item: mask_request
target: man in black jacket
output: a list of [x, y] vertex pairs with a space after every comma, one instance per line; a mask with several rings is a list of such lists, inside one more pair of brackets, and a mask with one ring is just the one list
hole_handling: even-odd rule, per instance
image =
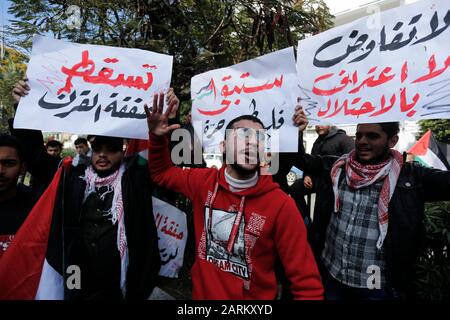
[[[79, 266], [81, 271], [81, 289], [65, 289], [65, 299], [147, 299], [154, 288], [160, 266], [160, 261], [156, 228], [152, 212], [151, 189], [147, 166], [139, 164], [136, 158], [124, 159], [123, 138], [95, 136], [92, 142], [93, 153], [90, 165], [80, 165], [66, 169], [60, 182], [53, 217], [63, 221], [64, 263], [62, 270], [67, 270], [66, 266], [73, 265]], [[29, 161], [36, 172], [40, 172], [46, 182], [58, 169], [51, 157], [47, 157], [43, 143], [28, 146]], [[31, 141], [42, 141], [42, 135], [39, 131], [27, 130], [12, 130], [20, 138], [26, 137]], [[14, 88], [13, 95], [17, 102], [30, 89], [25, 82], [20, 82]], [[63, 236], [50, 236], [49, 246], [57, 246]], [[178, 106], [178, 100], [175, 95], [170, 102]]]
[[354, 140], [346, 134], [345, 130], [339, 129], [335, 126], [327, 125], [316, 125], [315, 130], [319, 137], [315, 140], [310, 154], [321, 155], [335, 155], [340, 156], [349, 152], [354, 149]]
[[20, 227], [27, 217], [36, 201], [36, 197], [27, 186], [18, 182], [19, 176], [25, 173], [26, 167], [25, 158], [23, 148], [19, 141], [10, 135], [2, 134], [0, 136], [0, 260], [4, 252], [5, 253]]
[[[354, 142], [352, 138], [347, 135], [345, 131], [334, 126], [326, 125], [316, 125], [315, 128], [318, 136], [313, 145], [311, 152], [312, 155], [331, 156], [341, 156], [348, 153], [354, 149]], [[289, 189], [289, 194], [294, 198], [299, 209], [303, 216], [308, 220], [310, 220], [310, 214], [309, 214], [304, 196], [311, 194], [316, 192], [315, 176], [308, 172], [304, 172], [303, 179], [296, 180], [294, 183]]]
[[[303, 148], [299, 149], [301, 169], [317, 174], [317, 204], [310, 240], [320, 268], [325, 289], [325, 296], [329, 299], [388, 299], [407, 296], [414, 273], [414, 268], [423, 235], [424, 202], [450, 200], [450, 172], [427, 168], [414, 163], [405, 163], [403, 155], [392, 149], [398, 141], [399, 122], [391, 123], [359, 124], [356, 132], [355, 150], [340, 158], [329, 156], [313, 156], [305, 153]], [[302, 111], [297, 120], [304, 124], [308, 123], [306, 117]]]

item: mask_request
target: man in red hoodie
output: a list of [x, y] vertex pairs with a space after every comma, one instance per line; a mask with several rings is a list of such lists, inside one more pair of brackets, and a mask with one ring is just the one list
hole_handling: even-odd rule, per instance
[[323, 289], [313, 254], [307, 242], [305, 226], [293, 200], [274, 183], [271, 176], [259, 174], [259, 161], [258, 156], [263, 150], [264, 126], [258, 118], [251, 116], [241, 116], [228, 123], [226, 139], [222, 144], [223, 151], [226, 156], [225, 165], [219, 170], [210, 168], [192, 169], [184, 169], [173, 166], [169, 156], [167, 134], [180, 125], [168, 125], [168, 116], [172, 109], [178, 107], [179, 101], [170, 100], [166, 112], [162, 113], [164, 95], [154, 96], [152, 112], [146, 107], [150, 138], [149, 143], [149, 166], [151, 177], [156, 184], [183, 194], [192, 201], [194, 210], [194, 223], [196, 250], [196, 259], [191, 271], [193, 284], [193, 299], [275, 299], [277, 292], [277, 281], [274, 270], [274, 265], [277, 255], [281, 260], [287, 277], [291, 283], [291, 291], [295, 299], [322, 299]]

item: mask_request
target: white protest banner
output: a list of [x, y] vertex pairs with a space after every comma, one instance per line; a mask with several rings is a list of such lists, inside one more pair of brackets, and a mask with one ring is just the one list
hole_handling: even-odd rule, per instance
[[184, 254], [188, 232], [187, 227], [186, 214], [175, 207], [152, 196], [153, 212], [158, 235], [158, 244], [161, 261], [161, 268], [158, 275], [177, 279], [178, 273], [183, 264]]
[[43, 131], [64, 132], [84, 134], [96, 134], [129, 138], [148, 139], [146, 119], [143, 104], [152, 102], [154, 93], [167, 90], [170, 85], [173, 57], [144, 50], [72, 43], [35, 35], [31, 57], [27, 71], [30, 88], [29, 94], [21, 99], [14, 123], [15, 128], [39, 129]]
[[396, 8], [332, 29], [299, 42], [297, 64], [302, 102], [311, 124], [328, 122], [336, 124], [353, 123], [367, 123], [440, 118], [450, 118], [450, 98], [448, 87], [450, 83], [450, 73], [446, 70], [450, 65], [450, 0], [424, 0], [413, 4]]
[[[293, 48], [291, 47], [228, 67], [214, 70], [193, 77], [191, 81], [192, 117], [196, 134], [202, 137], [203, 146], [206, 153], [219, 153], [219, 144], [224, 138], [225, 129], [229, 121], [239, 116], [247, 114], [256, 116], [263, 122], [267, 132], [267, 138], [279, 136], [288, 138], [280, 140], [278, 149], [278, 141], [271, 141], [266, 138], [267, 146], [272, 147], [271, 151], [297, 151], [298, 130], [293, 124], [292, 118], [298, 93], [298, 83], [295, 66], [295, 59]], [[201, 121], [201, 127], [197, 125]]]

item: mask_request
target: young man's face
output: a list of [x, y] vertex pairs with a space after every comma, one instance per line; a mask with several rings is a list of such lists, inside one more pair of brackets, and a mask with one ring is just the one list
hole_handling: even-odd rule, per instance
[[355, 149], [357, 160], [364, 164], [374, 164], [382, 162], [387, 156], [390, 148], [394, 147], [398, 140], [398, 136], [394, 135], [393, 137], [389, 138], [386, 132], [384, 132], [379, 124], [359, 124], [357, 128], [355, 144]]
[[20, 159], [15, 148], [10, 147], [6, 146], [2, 146], [0, 149], [0, 195], [4, 194], [16, 187], [19, 176], [24, 173], [25, 169], [25, 165]]
[[259, 167], [261, 159], [260, 158], [264, 151], [264, 142], [265, 136], [263, 127], [259, 123], [248, 120], [240, 120], [234, 124], [227, 137], [225, 150], [227, 161], [227, 163], [231, 165], [241, 172], [248, 174], [256, 172]]
[[48, 146], [47, 149], [47, 153], [54, 157], [59, 157], [61, 153], [62, 149], [60, 147], [56, 146]]
[[320, 125], [316, 125], [315, 128], [316, 133], [320, 136], [327, 136], [330, 131], [331, 126]]
[[76, 145], [75, 144], [76, 152], [79, 154], [86, 155], [88, 153], [89, 149], [88, 145], [83, 143], [81, 143]]
[[120, 151], [105, 144], [101, 144], [100, 146], [93, 147], [93, 153], [92, 157], [91, 162], [95, 170], [99, 172], [103, 172], [114, 171], [118, 169], [123, 159], [123, 151]]

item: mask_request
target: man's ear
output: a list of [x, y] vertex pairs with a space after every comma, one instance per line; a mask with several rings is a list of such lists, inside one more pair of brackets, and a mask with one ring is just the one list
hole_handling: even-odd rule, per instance
[[225, 140], [224, 140], [220, 142], [220, 150], [221, 154], [224, 154], [226, 151], [226, 144]]
[[393, 137], [389, 138], [388, 142], [389, 146], [389, 148], [394, 148], [394, 147], [397, 143], [399, 139], [398, 135], [394, 135]]

